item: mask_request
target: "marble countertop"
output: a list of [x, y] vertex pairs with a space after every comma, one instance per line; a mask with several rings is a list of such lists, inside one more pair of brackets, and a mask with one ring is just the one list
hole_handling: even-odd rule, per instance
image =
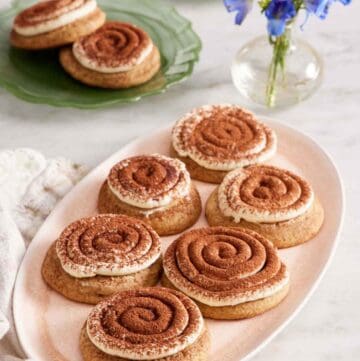
[[[329, 18], [325, 22], [311, 18], [301, 36], [308, 39], [324, 58], [326, 67], [323, 85], [311, 99], [289, 109], [271, 112], [257, 107], [241, 98], [232, 84], [229, 67], [236, 50], [249, 40], [265, 32], [265, 21], [255, 5], [252, 13], [241, 28], [233, 26], [232, 15], [225, 13], [221, 0], [173, 0], [179, 11], [193, 21], [194, 27], [203, 40], [203, 50], [200, 61], [190, 79], [161, 95], [145, 99], [139, 103], [96, 110], [61, 109], [27, 103], [17, 99], [0, 89], [0, 148], [31, 147], [36, 148], [48, 156], [62, 155], [93, 167], [131, 140], [159, 128], [172, 123], [185, 112], [196, 106], [208, 103], [228, 102], [241, 104], [258, 113], [273, 117], [310, 135], [331, 154], [337, 164], [344, 181], [347, 199], [346, 216], [340, 244], [332, 264], [314, 295], [293, 322], [253, 359], [257, 361], [268, 360], [328, 360], [360, 360], [360, 314], [359, 310], [360, 288], [360, 189], [359, 185], [360, 173], [360, 22], [358, 16], [360, 12], [360, 2], [355, 0], [349, 8], [336, 3], [331, 9]], [[5, 0], [0, 0], [0, 6], [5, 4]]]

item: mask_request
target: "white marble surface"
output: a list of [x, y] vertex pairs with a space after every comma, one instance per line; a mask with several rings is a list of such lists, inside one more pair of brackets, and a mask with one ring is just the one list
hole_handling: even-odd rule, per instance
[[[193, 21], [194, 27], [204, 41], [201, 59], [191, 79], [162, 95], [145, 99], [139, 103], [93, 111], [54, 108], [26, 103], [0, 89], [0, 148], [10, 148], [27, 146], [37, 148], [49, 156], [64, 155], [92, 167], [134, 138], [171, 123], [188, 110], [203, 103], [232, 102], [242, 104], [259, 113], [269, 115], [310, 135], [316, 140], [333, 156], [343, 177], [347, 197], [346, 218], [339, 248], [332, 264], [319, 287], [309, 302], [294, 321], [264, 349], [253, 358], [257, 361], [268, 360], [328, 360], [360, 360], [360, 314], [359, 310], [360, 288], [360, 185], [360, 44], [359, 40], [360, 26], [360, 2], [356, 1], [347, 8], [335, 3], [326, 22], [311, 19], [302, 35], [310, 41], [324, 57], [326, 65], [324, 82], [319, 91], [310, 99], [290, 109], [270, 113], [244, 101], [233, 87], [229, 72], [229, 65], [237, 49], [248, 40], [265, 31], [265, 19], [258, 14], [257, 5], [241, 29], [232, 25], [232, 17], [225, 12], [221, 0], [173, 0], [179, 11]], [[4, 5], [4, 0], [0, 0], [0, 5]]]

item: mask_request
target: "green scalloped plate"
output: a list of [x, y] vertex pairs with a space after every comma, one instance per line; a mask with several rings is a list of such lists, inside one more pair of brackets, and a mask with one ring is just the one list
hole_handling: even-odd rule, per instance
[[106, 12], [108, 19], [134, 23], [147, 31], [160, 50], [162, 61], [161, 71], [151, 80], [140, 86], [128, 89], [118, 90], [108, 90], [88, 87], [74, 80], [64, 72], [59, 63], [56, 50], [29, 52], [10, 47], [8, 39], [13, 17], [22, 9], [35, 1], [23, 0], [25, 1], [16, 1], [10, 9], [0, 12], [0, 85], [19, 98], [34, 103], [42, 103], [61, 107], [92, 108], [98, 108], [114, 104], [138, 101], [143, 97], [164, 92], [168, 87], [181, 81], [190, 76], [198, 59], [201, 48], [201, 41], [197, 35], [192, 29], [190, 22], [177, 13], [175, 9], [162, 0], [98, 0], [98, 5]]

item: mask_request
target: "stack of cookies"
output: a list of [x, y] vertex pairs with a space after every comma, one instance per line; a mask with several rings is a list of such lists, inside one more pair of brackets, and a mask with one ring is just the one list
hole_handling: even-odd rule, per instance
[[60, 62], [65, 71], [75, 79], [87, 85], [96, 87], [117, 89], [133, 87], [147, 82], [159, 71], [161, 63], [159, 51], [148, 34], [143, 30], [133, 24], [111, 21], [106, 22], [106, 15], [98, 6], [96, 0], [49, 0], [40, 2], [20, 12], [15, 18], [10, 36], [10, 42], [15, 47], [28, 50], [40, 50], [54, 48], [60, 48], [59, 55]]
[[[234, 105], [216, 105], [198, 108], [178, 120], [173, 129], [169, 153], [173, 158], [161, 154], [139, 155], [121, 160], [111, 168], [99, 190], [98, 199], [98, 215], [76, 221], [68, 226], [49, 249], [42, 268], [43, 277], [49, 286], [69, 299], [79, 302], [96, 304], [85, 322], [80, 335], [80, 348], [85, 361], [125, 361], [129, 360], [204, 361], [208, 359], [210, 339], [203, 317], [219, 320], [239, 320], [254, 317], [270, 310], [280, 304], [288, 295], [290, 288], [290, 275], [287, 266], [281, 259], [278, 249], [298, 245], [311, 239], [320, 231], [324, 218], [324, 210], [310, 183], [292, 171], [271, 165], [270, 161], [277, 151], [277, 136], [273, 130], [258, 120], [252, 113]], [[205, 216], [210, 226], [189, 230], [199, 219], [203, 207], [197, 187], [202, 184], [193, 180], [215, 184], [205, 204]], [[179, 234], [162, 256], [160, 248], [160, 236]], [[81, 42], [86, 49], [87, 38]], [[160, 281], [163, 287], [155, 286]]]

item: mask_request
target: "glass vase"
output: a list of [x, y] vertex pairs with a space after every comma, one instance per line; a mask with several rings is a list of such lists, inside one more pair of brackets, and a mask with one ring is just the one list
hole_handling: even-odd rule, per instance
[[231, 71], [234, 84], [241, 94], [245, 97], [259, 104], [272, 108], [289, 106], [299, 102], [307, 98], [314, 93], [321, 83], [323, 67], [322, 60], [314, 49], [306, 42], [293, 35], [293, 24], [288, 24], [284, 33], [279, 37], [274, 38], [262, 37], [257, 38], [247, 44], [238, 51], [232, 65]]

